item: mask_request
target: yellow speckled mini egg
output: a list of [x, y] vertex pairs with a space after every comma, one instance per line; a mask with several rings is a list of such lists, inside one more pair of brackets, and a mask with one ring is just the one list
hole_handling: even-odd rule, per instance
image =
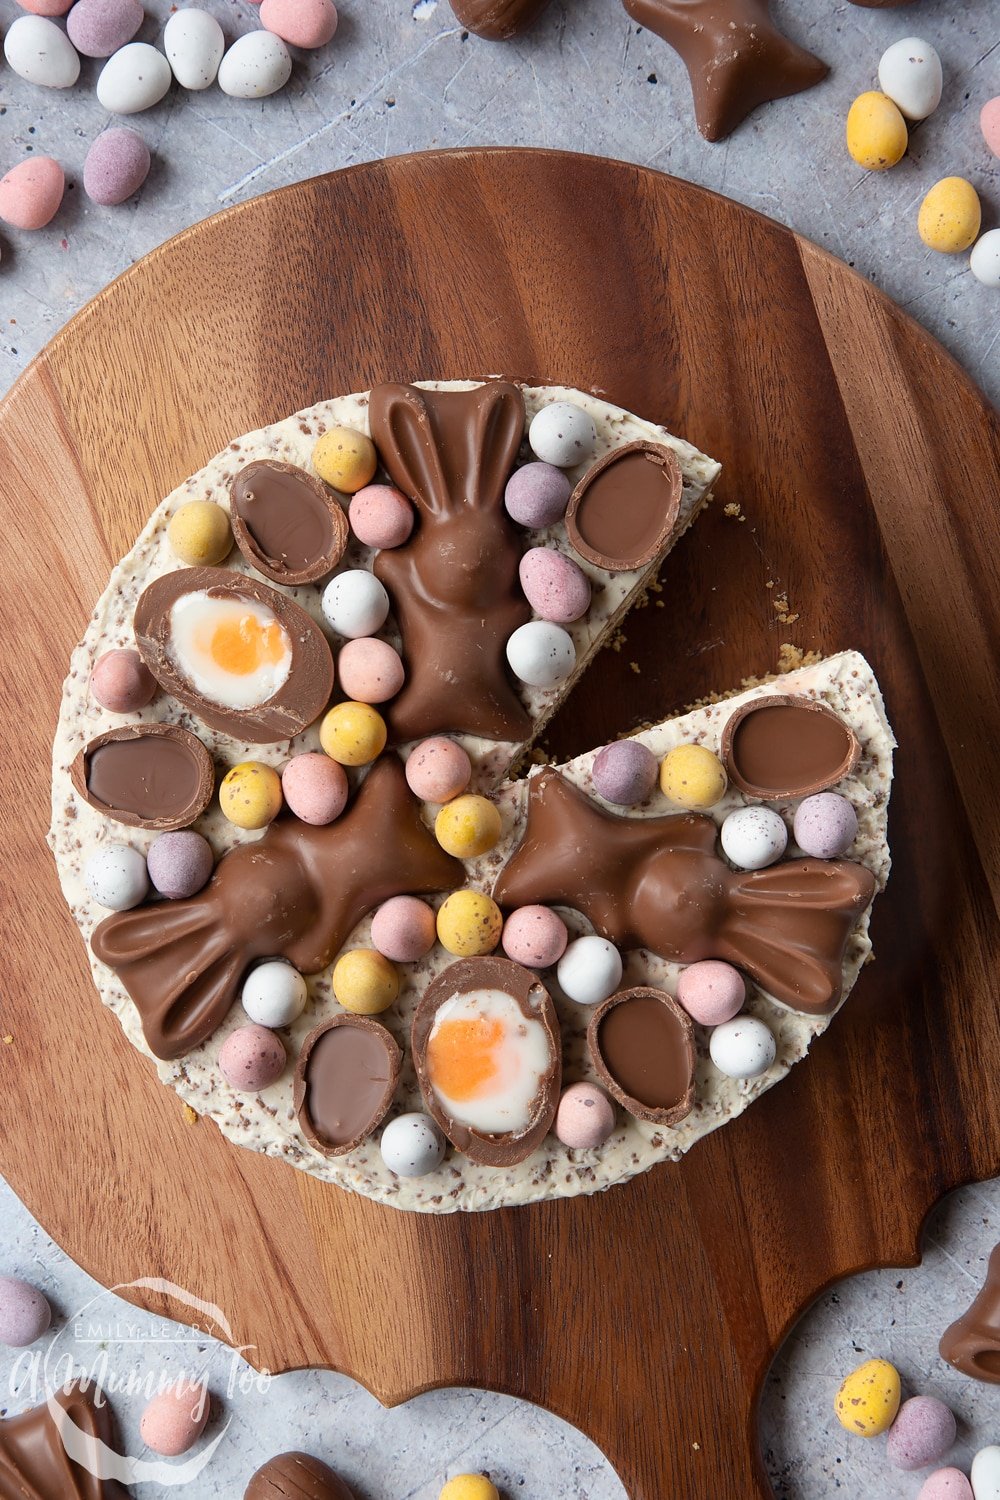
[[237, 827], [247, 830], [256, 830], [267, 826], [276, 816], [282, 805], [281, 781], [276, 771], [260, 762], [248, 761], [232, 767], [222, 781], [219, 791], [220, 808], [227, 819]]
[[463, 1474], [454, 1477], [446, 1483], [440, 1493], [439, 1500], [500, 1500], [499, 1492], [489, 1479], [480, 1474]]
[[335, 998], [345, 1009], [357, 1014], [368, 1015], [380, 1013], [393, 1004], [399, 993], [399, 978], [396, 970], [391, 962], [375, 950], [357, 949], [344, 953], [337, 962], [332, 973], [332, 987]]
[[467, 794], [456, 798], [442, 807], [435, 820], [435, 835], [440, 845], [448, 854], [461, 859], [470, 859], [486, 853], [495, 846], [501, 835], [502, 823], [499, 811], [493, 803], [483, 796]]
[[454, 892], [444, 902], [437, 915], [437, 936], [443, 947], [457, 957], [471, 957], [492, 953], [499, 942], [503, 923], [502, 914], [491, 898], [482, 893], [467, 889]]
[[918, 231], [925, 245], [934, 250], [945, 253], [959, 253], [969, 248], [979, 236], [982, 216], [980, 200], [974, 187], [965, 179], [954, 176], [940, 180], [929, 190], [920, 207], [918, 218]]
[[330, 709], [320, 724], [320, 740], [322, 748], [329, 757], [345, 766], [360, 766], [368, 764], [380, 755], [387, 741], [386, 725], [380, 714], [369, 705], [346, 700]]
[[847, 117], [846, 130], [847, 148], [852, 158], [860, 165], [868, 170], [877, 171], [893, 167], [900, 161], [907, 149], [908, 135], [905, 119], [896, 104], [884, 94], [876, 91], [862, 93], [852, 104]]
[[371, 440], [359, 431], [337, 426], [322, 434], [313, 449], [312, 462], [321, 479], [341, 493], [353, 494], [370, 483], [375, 473], [377, 462], [376, 450]]
[[169, 545], [176, 556], [188, 566], [216, 566], [224, 560], [232, 549], [233, 539], [228, 514], [222, 507], [210, 501], [194, 500], [181, 505], [169, 521], [167, 533]]
[[711, 807], [721, 799], [727, 788], [727, 774], [718, 756], [702, 745], [685, 744], [674, 747], [664, 758], [660, 767], [660, 788], [668, 798], [680, 806], [690, 809], [703, 809]]
[[870, 1439], [886, 1432], [894, 1421], [900, 1404], [901, 1390], [899, 1373], [888, 1361], [881, 1359], [869, 1359], [846, 1377], [835, 1397], [834, 1411], [845, 1430]]

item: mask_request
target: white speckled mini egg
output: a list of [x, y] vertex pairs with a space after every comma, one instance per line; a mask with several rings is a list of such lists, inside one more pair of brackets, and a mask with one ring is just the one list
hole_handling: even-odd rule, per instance
[[83, 871], [85, 880], [94, 899], [101, 905], [113, 911], [129, 910], [141, 903], [149, 892], [149, 881], [145, 857], [136, 849], [123, 843], [111, 842], [102, 845], [86, 860]]
[[167, 21], [163, 35], [163, 46], [174, 76], [182, 87], [195, 92], [209, 87], [215, 80], [225, 49], [225, 38], [221, 27], [215, 17], [198, 8], [187, 8], [175, 12]]
[[616, 991], [621, 981], [623, 970], [622, 960], [617, 948], [607, 940], [594, 933], [579, 938], [569, 944], [557, 966], [557, 976], [560, 987], [568, 998], [582, 1005], [597, 1005]]
[[218, 72], [218, 83], [223, 92], [232, 97], [247, 99], [256, 99], [266, 97], [278, 91], [288, 82], [292, 66], [291, 57], [284, 41], [268, 31], [258, 30], [241, 35], [223, 56]]
[[132, 41], [111, 56], [99, 75], [96, 88], [99, 102], [106, 110], [119, 115], [129, 115], [146, 110], [160, 102], [169, 90], [172, 79], [170, 66], [165, 56], [149, 44]]
[[574, 642], [568, 632], [556, 624], [540, 619], [523, 624], [508, 639], [506, 649], [507, 659], [514, 676], [528, 685], [540, 688], [550, 688], [566, 680], [575, 668], [576, 654]]
[[734, 865], [745, 870], [761, 869], [775, 862], [786, 850], [788, 839], [788, 831], [780, 815], [772, 809], [760, 806], [746, 806], [735, 810], [726, 817], [721, 827], [721, 841], [724, 852]]
[[273, 960], [261, 964], [250, 972], [244, 983], [241, 998], [243, 1008], [250, 1020], [268, 1029], [288, 1026], [302, 1014], [308, 998], [306, 982], [297, 969], [282, 960]]
[[907, 119], [917, 122], [926, 118], [939, 106], [943, 85], [942, 65], [939, 56], [933, 46], [917, 37], [906, 37], [892, 44], [882, 56], [878, 70], [879, 83], [883, 93], [892, 100]]
[[741, 1015], [713, 1029], [710, 1040], [710, 1057], [718, 1070], [731, 1078], [740, 1079], [755, 1078], [766, 1072], [776, 1059], [776, 1043], [774, 1035], [765, 1022], [748, 1015]]
[[973, 1459], [970, 1476], [975, 1500], [1000, 1500], [1000, 1446], [990, 1445], [979, 1450]]
[[432, 1119], [419, 1111], [400, 1115], [386, 1126], [381, 1136], [380, 1149], [385, 1166], [398, 1176], [409, 1178], [422, 1177], [435, 1170], [443, 1160], [446, 1144], [443, 1136]]
[[572, 402], [560, 401], [551, 403], [541, 408], [532, 420], [529, 429], [529, 445], [538, 459], [559, 468], [563, 468], [586, 462], [592, 457], [596, 443], [596, 430], [593, 420], [584, 409]]
[[327, 584], [322, 596], [322, 611], [327, 621], [338, 634], [349, 639], [356, 639], [373, 635], [383, 626], [389, 612], [389, 599], [384, 585], [365, 569], [347, 569], [336, 576]]
[[4, 54], [12, 70], [26, 81], [40, 86], [58, 89], [71, 88], [78, 80], [80, 69], [80, 58], [65, 32], [51, 20], [41, 16], [28, 14], [20, 16], [9, 26], [4, 43]]
[[984, 285], [993, 289], [1000, 289], [1000, 228], [985, 233], [973, 247], [970, 259], [970, 268], [974, 276]]

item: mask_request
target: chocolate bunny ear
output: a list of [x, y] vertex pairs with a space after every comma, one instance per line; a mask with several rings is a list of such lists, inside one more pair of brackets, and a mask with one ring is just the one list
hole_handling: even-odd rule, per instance
[[369, 409], [371, 434], [383, 463], [394, 483], [428, 514], [449, 514], [469, 507], [486, 511], [498, 508], [526, 427], [523, 394], [509, 382], [491, 382], [466, 391], [427, 391], [401, 384], [380, 385], [371, 390]]

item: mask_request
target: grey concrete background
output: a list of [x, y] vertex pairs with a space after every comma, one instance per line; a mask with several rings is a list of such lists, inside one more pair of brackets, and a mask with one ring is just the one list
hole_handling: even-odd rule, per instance
[[[995, 401], [1000, 397], [1000, 297], [975, 283], [964, 257], [940, 257], [922, 247], [915, 228], [920, 197], [942, 175], [968, 175], [984, 198], [984, 228], [1000, 223], [1000, 164], [987, 153], [977, 127], [980, 104], [1000, 90], [1000, 15], [996, 0], [926, 0], [905, 10], [863, 10], [841, 0], [774, 0], [773, 13], [791, 35], [827, 59], [834, 72], [818, 89], [760, 110], [728, 142], [711, 147], [694, 130], [686, 76], [678, 59], [658, 39], [632, 26], [615, 0], [556, 0], [535, 32], [513, 45], [492, 46], [462, 34], [445, 0], [342, 0], [340, 33], [329, 49], [298, 58], [290, 87], [271, 100], [252, 103], [173, 91], [160, 106], [132, 120], [154, 150], [154, 168], [139, 198], [118, 209], [99, 209], [85, 200], [80, 183], [87, 145], [108, 121], [92, 90], [100, 65], [86, 61], [78, 88], [64, 95], [31, 88], [0, 64], [0, 173], [31, 152], [54, 155], [64, 164], [72, 187], [54, 223], [35, 235], [0, 229], [0, 391], [68, 318], [116, 274], [181, 228], [234, 202], [314, 173], [406, 150], [488, 143], [563, 146], [638, 161], [698, 181], [790, 224], [870, 276], [943, 341]], [[777, 1360], [762, 1406], [762, 1438], [777, 1493], [792, 1500], [823, 1500], [837, 1492], [915, 1497], [920, 1480], [888, 1469], [882, 1443], [848, 1439], [832, 1418], [831, 1399], [843, 1374], [871, 1353], [894, 1358], [910, 1390], [942, 1394], [961, 1417], [961, 1458], [1000, 1437], [997, 1394], [947, 1372], [935, 1353], [939, 1333], [975, 1292], [1000, 1229], [1000, 1185], [990, 1184], [957, 1194], [928, 1225], [920, 1270], [869, 1273], [825, 1296], [795, 1331]], [[233, 1418], [209, 1470], [182, 1492], [193, 1497], [234, 1496], [254, 1466], [279, 1448], [305, 1446], [342, 1467], [363, 1500], [434, 1500], [445, 1471], [491, 1468], [510, 1500], [620, 1500], [622, 1488], [591, 1445], [553, 1418], [498, 1396], [439, 1392], [390, 1414], [340, 1376], [306, 1371], [226, 1398], [211, 1433]], [[916, 32], [934, 43], [943, 58], [946, 81], [942, 109], [912, 133], [910, 153], [892, 173], [869, 177], [853, 165], [843, 147], [843, 119], [852, 97], [874, 83], [878, 57], [891, 40]], [[0, 1192], [0, 1272], [26, 1275], [47, 1290], [63, 1316], [42, 1349], [67, 1347], [90, 1363], [72, 1315], [99, 1291], [47, 1238], [8, 1189]], [[105, 1296], [110, 1364], [117, 1369], [204, 1368], [225, 1392], [233, 1370], [230, 1354], [209, 1339], [178, 1351], [167, 1330], [143, 1328], [141, 1353], [127, 1339], [131, 1309]], [[29, 1405], [28, 1374], [12, 1353], [0, 1350], [0, 1411]], [[256, 9], [240, 0], [199, 0], [219, 17], [229, 38], [256, 25]], [[148, 0], [143, 40], [157, 41], [170, 0]], [[133, 1439], [142, 1398], [121, 1396], [115, 1402]], [[19, 12], [13, 0], [0, 0], [0, 33]]]

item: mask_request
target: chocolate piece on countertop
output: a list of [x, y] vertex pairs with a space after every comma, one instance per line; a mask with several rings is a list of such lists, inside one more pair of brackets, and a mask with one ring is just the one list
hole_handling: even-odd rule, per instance
[[[117, 1437], [112, 1411], [97, 1387], [78, 1380], [54, 1393], [52, 1399], [64, 1415], [54, 1417], [47, 1403], [25, 1413], [0, 1421], [0, 1500], [127, 1500], [128, 1490], [117, 1481], [97, 1478], [100, 1468], [99, 1443], [116, 1450]], [[83, 1465], [70, 1458], [61, 1430], [65, 1423], [68, 1439], [82, 1445]]]
[[331, 825], [308, 825], [290, 816], [279, 817], [260, 838], [239, 844], [220, 860], [210, 884], [195, 897], [114, 914], [102, 921], [91, 937], [94, 956], [115, 970], [140, 1013], [146, 1042], [156, 1057], [169, 1060], [185, 1055], [210, 1037], [228, 1014], [246, 970], [255, 959], [284, 957], [304, 975], [327, 968], [360, 918], [393, 895], [448, 891], [464, 883], [464, 866], [442, 850], [422, 821], [420, 805], [409, 790], [401, 762], [392, 754], [375, 763], [346, 812]]
[[399, 1077], [403, 1054], [385, 1026], [368, 1016], [343, 1013], [319, 1026], [305, 1039], [296, 1067], [294, 1083], [294, 1107], [303, 1133], [313, 1148], [327, 1156], [343, 1155], [358, 1146], [378, 1127], [390, 1107]]
[[670, 961], [686, 963], [711, 958], [733, 962], [777, 1000], [812, 1016], [830, 1014], [839, 1003], [843, 979], [842, 968], [848, 935], [873, 898], [877, 884], [870, 870], [846, 860], [795, 859], [752, 872], [734, 871], [715, 853], [719, 831], [712, 819], [694, 814], [647, 817], [618, 816], [605, 810], [553, 770], [545, 770], [529, 780], [527, 824], [521, 843], [496, 880], [493, 897], [508, 909], [537, 903], [569, 906], [585, 914], [600, 935], [624, 949], [645, 948]]
[[265, 577], [280, 584], [297, 585], [315, 581], [336, 567], [343, 557], [349, 538], [347, 516], [335, 495], [321, 480], [296, 465], [271, 460], [257, 460], [245, 466], [233, 478], [230, 493], [230, 508], [233, 536], [245, 559]]
[[518, 582], [521, 539], [502, 502], [524, 432], [525, 412], [521, 390], [506, 382], [491, 382], [471, 390], [434, 392], [401, 385], [379, 385], [371, 391], [369, 413], [372, 437], [393, 483], [414, 501], [418, 521], [408, 543], [377, 555], [373, 571], [388, 589], [401, 633], [408, 680], [386, 713], [396, 743], [449, 732], [467, 733], [493, 740], [521, 740], [530, 733], [531, 721], [515, 690], [506, 659], [506, 641], [532, 614]]
[[767, 802], [809, 796], [831, 786], [852, 774], [860, 761], [861, 745], [851, 728], [822, 701], [799, 695], [777, 694], [745, 702], [727, 721], [722, 732], [721, 755], [731, 780], [744, 792]]
[[614, 1098], [633, 1116], [672, 1127], [689, 1115], [694, 1102], [695, 1051], [693, 1025], [687, 1014], [668, 993], [651, 987], [638, 987], [615, 994], [598, 1006], [588, 1026], [587, 1037], [590, 1054], [598, 1075]]
[[244, 1500], [353, 1500], [352, 1493], [342, 1479], [324, 1463], [304, 1453], [294, 1451], [279, 1455], [265, 1463], [251, 1478], [244, 1495]]
[[460, 24], [481, 37], [491, 40], [507, 40], [530, 27], [548, 6], [551, 0], [451, 0], [452, 8]]
[[208, 750], [194, 734], [176, 724], [154, 723], [119, 727], [98, 736], [79, 752], [69, 770], [74, 789], [92, 807], [124, 825], [164, 832], [188, 827], [205, 810], [213, 796], [215, 780], [214, 764]]
[[782, 34], [771, 20], [768, 0], [622, 0], [628, 14], [643, 27], [655, 32], [680, 54], [690, 76], [698, 128], [708, 141], [719, 141], [731, 133], [758, 105], [803, 91], [820, 82], [829, 72], [827, 65]]
[[620, 572], [643, 568], [653, 562], [664, 548], [677, 519], [683, 487], [683, 477], [675, 454], [666, 446], [639, 439], [605, 454], [580, 480], [571, 497], [566, 514], [567, 535], [578, 555], [610, 572]]
[[985, 1383], [1000, 1384], [1000, 1245], [996, 1245], [990, 1255], [985, 1283], [968, 1310], [946, 1330], [940, 1341], [939, 1352], [944, 1360], [965, 1375]]

